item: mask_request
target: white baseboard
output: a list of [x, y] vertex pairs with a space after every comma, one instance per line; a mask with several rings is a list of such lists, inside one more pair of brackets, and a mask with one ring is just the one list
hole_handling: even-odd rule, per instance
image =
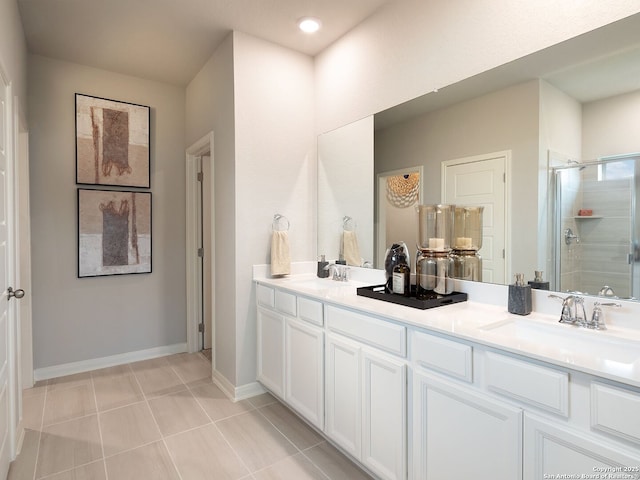
[[218, 371], [214, 369], [213, 371], [212, 378], [213, 382], [219, 387], [228, 398], [235, 402], [241, 400], [255, 396], [267, 391], [257, 382], [253, 382], [236, 388], [231, 382]]
[[44, 380], [113, 366], [150, 359], [173, 354], [187, 352], [187, 343], [169, 345], [109, 356], [47, 367], [34, 370], [34, 381]]

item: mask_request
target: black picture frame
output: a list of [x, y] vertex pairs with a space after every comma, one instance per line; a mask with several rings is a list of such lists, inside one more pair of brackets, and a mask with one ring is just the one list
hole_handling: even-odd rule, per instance
[[152, 273], [152, 192], [129, 190], [114, 190], [77, 188], [77, 224], [78, 278], [129, 274]]
[[150, 107], [142, 105], [75, 93], [76, 183], [80, 185], [97, 185], [123, 187], [150, 188]]

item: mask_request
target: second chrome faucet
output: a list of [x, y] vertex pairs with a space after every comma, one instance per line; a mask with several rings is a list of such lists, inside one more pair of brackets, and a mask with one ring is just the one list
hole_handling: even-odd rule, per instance
[[606, 330], [606, 328], [601, 307], [604, 306], [619, 307], [623, 306], [619, 303], [613, 302], [602, 303], [595, 301], [591, 319], [587, 319], [584, 303], [584, 298], [573, 294], [564, 297], [550, 293], [549, 298], [554, 298], [562, 300], [562, 309], [559, 323], [566, 323], [591, 329], [602, 330]]

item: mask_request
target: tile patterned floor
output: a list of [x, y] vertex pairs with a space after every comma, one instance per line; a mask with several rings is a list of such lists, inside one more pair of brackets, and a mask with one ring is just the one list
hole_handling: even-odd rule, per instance
[[8, 480], [127, 480], [131, 479], [222, 480], [365, 480], [370, 478], [268, 393], [233, 404], [210, 379], [211, 364], [200, 354], [179, 354], [41, 382], [24, 392], [23, 405], [26, 432], [21, 453], [11, 466]]

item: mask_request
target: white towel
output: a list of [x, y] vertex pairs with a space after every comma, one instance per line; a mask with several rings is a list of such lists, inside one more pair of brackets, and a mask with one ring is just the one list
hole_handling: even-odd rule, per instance
[[344, 258], [347, 264], [353, 266], [362, 266], [362, 260], [359, 249], [357, 237], [355, 231], [349, 231], [345, 230], [343, 233], [343, 252]]
[[271, 253], [271, 275], [283, 275], [290, 274], [291, 266], [288, 232], [286, 231], [276, 231], [274, 230], [272, 234]]

